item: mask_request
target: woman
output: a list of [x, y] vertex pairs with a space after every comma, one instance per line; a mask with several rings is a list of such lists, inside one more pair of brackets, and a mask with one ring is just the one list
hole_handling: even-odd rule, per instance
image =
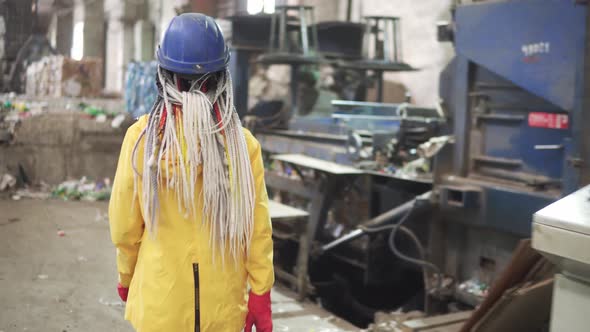
[[229, 52], [220, 29], [212, 17], [190, 12], [173, 18], [166, 31], [157, 52], [159, 96], [150, 113], [142, 117], [128, 129], [122, 147], [109, 208], [111, 236], [116, 247], [119, 278], [118, 290], [122, 300], [127, 301], [125, 316], [138, 331], [230, 331], [251, 330], [253, 324], [261, 332], [271, 332], [270, 290], [274, 281], [272, 261], [272, 231], [269, 217], [260, 145], [252, 135], [242, 127], [233, 105], [232, 82], [227, 68]]

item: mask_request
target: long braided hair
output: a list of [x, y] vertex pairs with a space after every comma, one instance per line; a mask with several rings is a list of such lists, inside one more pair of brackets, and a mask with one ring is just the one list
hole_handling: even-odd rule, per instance
[[[223, 262], [226, 250], [235, 261], [241, 253], [247, 252], [253, 229], [254, 208], [255, 200], [254, 182], [247, 145], [240, 120], [235, 110], [231, 77], [228, 70], [206, 74], [187, 83], [191, 86], [181, 90], [181, 79], [171, 72], [158, 67], [157, 80], [159, 95], [150, 112], [148, 122], [133, 150], [132, 161], [135, 172], [135, 192], [140, 178], [142, 186], [141, 202], [149, 233], [155, 237], [158, 228], [159, 192], [163, 190], [174, 191], [179, 210], [186, 219], [195, 219], [197, 198], [203, 200], [201, 220], [210, 227], [210, 243], [213, 247], [213, 253], [219, 251]], [[140, 141], [144, 141], [143, 175], [137, 170], [138, 148]], [[202, 187], [196, 189], [199, 167], [202, 167]]]

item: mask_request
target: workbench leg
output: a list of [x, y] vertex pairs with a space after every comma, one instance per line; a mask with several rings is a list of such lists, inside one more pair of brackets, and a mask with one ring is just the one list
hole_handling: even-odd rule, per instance
[[318, 235], [318, 230], [322, 228], [326, 219], [328, 210], [333, 200], [339, 182], [334, 179], [328, 178], [323, 186], [320, 186], [313, 199], [311, 205], [311, 211], [306, 230], [300, 238], [297, 262], [297, 288], [299, 300], [303, 300], [308, 294], [307, 286], [309, 278], [308, 274], [309, 258], [311, 254], [313, 244]]
[[297, 116], [298, 112], [298, 100], [299, 78], [299, 64], [291, 64], [291, 74], [290, 72], [291, 79], [290, 85], [291, 103], [291, 116], [288, 118], [292, 118], [293, 116]]
[[383, 91], [384, 87], [383, 76], [383, 71], [378, 70], [374, 72], [376, 73], [375, 74], [377, 82], [376, 91], [377, 89], [377, 102], [383, 102]]
[[296, 274], [297, 282], [296, 287], [298, 295], [298, 301], [303, 301], [306, 297], [308, 289], [307, 290], [308, 276], [308, 267], [310, 251], [310, 247], [308, 245], [307, 234], [301, 233], [297, 259]]

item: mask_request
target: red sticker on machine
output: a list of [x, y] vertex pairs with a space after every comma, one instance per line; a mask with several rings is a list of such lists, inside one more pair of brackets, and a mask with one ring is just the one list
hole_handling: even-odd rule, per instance
[[542, 112], [531, 112], [528, 116], [528, 123], [530, 127], [548, 128], [557, 129], [569, 129], [569, 118], [567, 114], [546, 113]]

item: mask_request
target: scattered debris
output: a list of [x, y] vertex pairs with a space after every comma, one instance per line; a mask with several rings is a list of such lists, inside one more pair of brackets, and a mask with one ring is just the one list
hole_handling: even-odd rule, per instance
[[100, 298], [99, 301], [99, 303], [104, 305], [106, 306], [119, 307], [123, 307], [124, 305], [125, 304], [121, 301], [114, 301], [112, 302], [104, 300], [106, 299]]
[[111, 127], [116, 129], [119, 128], [124, 121], [126, 117], [126, 115], [122, 113], [114, 117], [114, 118], [111, 123]]
[[[51, 193], [44, 191], [33, 191], [27, 188], [25, 189], [21, 189], [17, 190], [15, 195], [19, 197], [20, 200], [20, 198], [39, 199], [43, 200], [47, 199], [51, 197]], [[13, 198], [14, 200], [14, 195]]]
[[425, 317], [425, 313], [420, 311], [414, 311], [406, 312], [397, 311], [389, 313], [379, 312], [375, 313], [374, 319], [374, 323], [369, 325], [367, 329], [361, 331], [370, 332], [386, 332], [401, 331], [401, 324], [405, 321]]
[[414, 319], [403, 322], [402, 327], [402, 331], [406, 332], [431, 331], [434, 329], [442, 330], [443, 328], [447, 331], [459, 332], [465, 321], [469, 319], [474, 312], [470, 310], [468, 311], [463, 311], [422, 318]]
[[107, 200], [110, 198], [111, 188], [111, 184], [110, 179], [106, 178], [98, 182], [89, 181], [85, 176], [79, 180], [72, 180], [63, 182], [54, 189], [52, 193], [53, 197], [58, 197], [67, 200], [79, 200], [96, 201]]
[[77, 260], [80, 262], [85, 262], [89, 260], [85, 257], [83, 256], [78, 256]]
[[16, 186], [17, 182], [16, 178], [10, 174], [6, 173], [0, 179], [0, 191], [4, 191], [8, 189], [10, 189]]
[[95, 119], [97, 121], [95, 122], [103, 123], [107, 121], [107, 116], [104, 114], [100, 114], [98, 115], [97, 115]]
[[375, 315], [375, 323], [369, 325], [367, 329], [361, 331], [368, 332], [398, 332], [439, 331], [458, 332], [466, 320], [472, 315], [472, 311], [462, 311], [446, 314], [426, 317], [425, 313], [418, 311], [413, 311], [405, 313], [397, 311], [390, 313], [377, 312]]
[[419, 155], [425, 158], [431, 158], [437, 154], [447, 143], [453, 143], [454, 141], [453, 136], [440, 136], [438, 137], [433, 137], [423, 144], [419, 145], [418, 150]]
[[395, 172], [396, 175], [403, 178], [414, 178], [419, 176], [422, 174], [426, 174], [430, 172], [430, 161], [425, 158], [419, 158], [405, 164], [401, 169], [397, 169]]
[[99, 209], [97, 209], [96, 212], [95, 221], [98, 222], [104, 222], [108, 221], [108, 213], [104, 213]]
[[21, 199], [21, 196], [17, 195], [13, 195], [12, 198], [12, 200], [17, 201]]
[[45, 102], [36, 102], [12, 101], [13, 95], [4, 96], [4, 98], [8, 97], [10, 99], [5, 99], [4, 102], [0, 103], [0, 143], [11, 143], [15, 135], [16, 130], [20, 124], [22, 120], [34, 116], [39, 115], [47, 111], [49, 105]]
[[472, 278], [458, 285], [459, 290], [466, 292], [480, 298], [482, 298], [486, 296], [488, 292], [489, 288], [489, 284], [481, 281], [477, 278]]
[[49, 276], [45, 274], [41, 274], [37, 276], [37, 279], [41, 280], [45, 280], [49, 278]]
[[57, 233], [58, 236], [63, 237], [66, 235], [65, 231], [61, 230], [60, 229]]

